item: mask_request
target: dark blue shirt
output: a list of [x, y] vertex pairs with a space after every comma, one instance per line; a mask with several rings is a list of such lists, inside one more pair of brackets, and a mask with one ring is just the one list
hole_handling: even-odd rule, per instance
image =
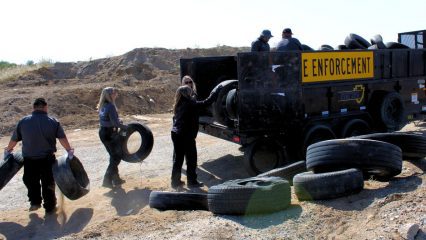
[[115, 105], [112, 104], [108, 102], [103, 105], [103, 106], [99, 111], [100, 126], [103, 127], [111, 127], [122, 128], [126, 128], [126, 126], [122, 124], [119, 118]]
[[260, 38], [258, 38], [258, 39], [253, 42], [252, 41], [251, 50], [253, 52], [266, 51], [270, 51], [270, 47], [268, 43], [264, 41]]
[[32, 115], [27, 116], [23, 118], [19, 121], [11, 138], [11, 140], [17, 142], [22, 141], [22, 151], [23, 157], [45, 157], [53, 154], [56, 150], [56, 138], [65, 138], [66, 136], [63, 129], [60, 124], [56, 119], [51, 117], [44, 111], [37, 110], [32, 112]]
[[303, 49], [299, 40], [295, 38], [284, 38], [277, 44], [276, 51], [280, 51], [297, 50], [303, 50]]

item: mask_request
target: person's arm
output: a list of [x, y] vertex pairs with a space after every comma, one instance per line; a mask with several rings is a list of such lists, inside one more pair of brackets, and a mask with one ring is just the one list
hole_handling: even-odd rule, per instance
[[16, 145], [17, 145], [17, 141], [10, 140], [7, 147], [4, 148], [5, 154], [6, 156], [6, 152], [9, 153], [11, 153]]
[[112, 105], [111, 104], [111, 108], [109, 112], [109, 116], [110, 120], [114, 127], [117, 127], [123, 129], [127, 129], [127, 126], [122, 123], [122, 121], [120, 121], [116, 108]]
[[74, 157], [74, 148], [72, 148], [68, 141], [67, 137], [63, 137], [65, 138], [58, 138], [59, 141], [62, 146], [64, 147], [68, 154], [68, 158], [71, 159]]
[[214, 89], [209, 96], [209, 97], [204, 100], [199, 101], [193, 100], [191, 101], [197, 106], [201, 106], [199, 107], [207, 106], [211, 104], [215, 101], [217, 100], [219, 93], [223, 87], [224, 86], [220, 85]]

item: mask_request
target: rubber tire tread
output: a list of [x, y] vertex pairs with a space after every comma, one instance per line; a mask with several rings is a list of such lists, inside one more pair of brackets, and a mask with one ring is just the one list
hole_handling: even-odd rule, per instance
[[300, 201], [311, 200], [321, 200], [338, 198], [360, 192], [364, 187], [364, 183], [362, 171], [358, 169], [352, 168], [346, 170], [316, 174], [309, 172], [301, 173], [296, 175], [293, 180], [295, 194]]
[[18, 152], [10, 154], [7, 157], [0, 162], [0, 190], [11, 180], [22, 167], [23, 165], [23, 157], [21, 152]]
[[352, 168], [358, 168], [362, 170], [364, 175], [364, 179], [368, 179], [371, 175], [377, 179], [385, 180], [397, 175], [402, 172], [402, 151], [398, 146], [388, 143], [374, 140], [364, 139], [336, 139], [334, 140], [329, 140], [316, 143], [309, 146], [306, 159], [307, 169], [316, 173], [320, 173], [340, 170]]
[[80, 198], [88, 193], [90, 188], [90, 181], [86, 172], [83, 166], [80, 161], [75, 155], [72, 159], [68, 159], [66, 154], [58, 158], [55, 162], [52, 167], [53, 174], [55, 182], [61, 191], [67, 198], [71, 200], [75, 200]]
[[[119, 135], [124, 131], [126, 131], [126, 136], [121, 137], [122, 153], [122, 160], [131, 163], [142, 162], [151, 152], [153, 147], [154, 141], [153, 135], [151, 131], [148, 127], [143, 124], [134, 122], [127, 125], [129, 127], [125, 130], [121, 129]], [[128, 140], [133, 132], [137, 132], [141, 135], [142, 143], [138, 150], [134, 153], [130, 154], [127, 148], [127, 144]]]
[[250, 214], [259, 214], [276, 212], [285, 209], [290, 205], [291, 199], [291, 191], [289, 182], [279, 177], [253, 177], [253, 178], [230, 180], [219, 185], [212, 186], [208, 191], [208, 202], [209, 210], [215, 214], [245, 215]]
[[293, 177], [298, 174], [301, 173], [306, 172], [307, 170], [305, 161], [298, 161], [283, 167], [277, 168], [261, 174], [257, 175], [257, 177], [280, 177], [288, 181], [290, 185], [293, 185]]
[[225, 126], [233, 127], [234, 123], [234, 121], [228, 117], [226, 110], [226, 101], [227, 95], [229, 91], [238, 87], [238, 80], [227, 80], [218, 84], [212, 91], [216, 91], [217, 87], [220, 85], [223, 87], [221, 88], [218, 94], [217, 100], [212, 104], [212, 114], [215, 120], [219, 123]]
[[178, 192], [171, 192], [151, 191], [149, 198], [149, 207], [154, 208], [161, 210], [208, 210], [207, 199], [207, 193], [200, 193]]
[[421, 159], [426, 157], [426, 136], [418, 134], [398, 132], [391, 133], [377, 133], [362, 135], [353, 137], [351, 138], [358, 139], [368, 139], [380, 141], [385, 142], [396, 145], [401, 148], [402, 152], [402, 156], [404, 160], [414, 160]]

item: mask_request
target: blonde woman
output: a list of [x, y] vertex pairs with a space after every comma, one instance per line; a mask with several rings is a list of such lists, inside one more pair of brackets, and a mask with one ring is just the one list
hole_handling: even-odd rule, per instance
[[185, 86], [185, 85], [190, 87], [193, 91], [192, 95], [197, 95], [197, 91], [196, 86], [193, 80], [190, 76], [186, 75], [182, 78], [181, 83], [181, 85], [184, 86]]
[[207, 106], [217, 99], [218, 94], [220, 87], [215, 90], [208, 98], [203, 101], [197, 101], [194, 96], [194, 91], [187, 83], [177, 89], [175, 97], [175, 101], [173, 109], [174, 114], [173, 119], [173, 126], [171, 132], [171, 137], [174, 145], [173, 162], [171, 181], [172, 188], [177, 188], [183, 186], [184, 182], [181, 179], [181, 172], [184, 159], [186, 156], [187, 174], [187, 184], [189, 188], [203, 187], [203, 183], [198, 181], [196, 172], [197, 164], [197, 158], [196, 141], [195, 141], [198, 131], [198, 117], [197, 108], [203, 106]]
[[116, 148], [121, 144], [117, 142], [118, 136], [118, 128], [127, 129], [127, 126], [122, 124], [122, 122], [119, 118], [116, 106], [115, 101], [118, 96], [118, 89], [111, 87], [107, 87], [102, 90], [99, 102], [97, 106], [99, 114], [100, 123], [99, 136], [106, 149], [110, 156], [109, 165], [104, 176], [103, 182], [102, 186], [110, 188], [123, 184], [126, 180], [121, 179], [118, 172], [118, 166], [121, 160], [120, 151]]

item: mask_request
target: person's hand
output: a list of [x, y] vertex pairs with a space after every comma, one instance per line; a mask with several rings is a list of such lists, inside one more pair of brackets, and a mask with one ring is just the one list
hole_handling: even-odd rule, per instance
[[6, 147], [4, 150], [4, 158], [2, 159], [5, 159], [10, 155], [12, 151], [9, 151]]
[[67, 156], [68, 154], [67, 158], [69, 159], [73, 159], [74, 157], [74, 149], [72, 148], [68, 150], [67, 151]]

